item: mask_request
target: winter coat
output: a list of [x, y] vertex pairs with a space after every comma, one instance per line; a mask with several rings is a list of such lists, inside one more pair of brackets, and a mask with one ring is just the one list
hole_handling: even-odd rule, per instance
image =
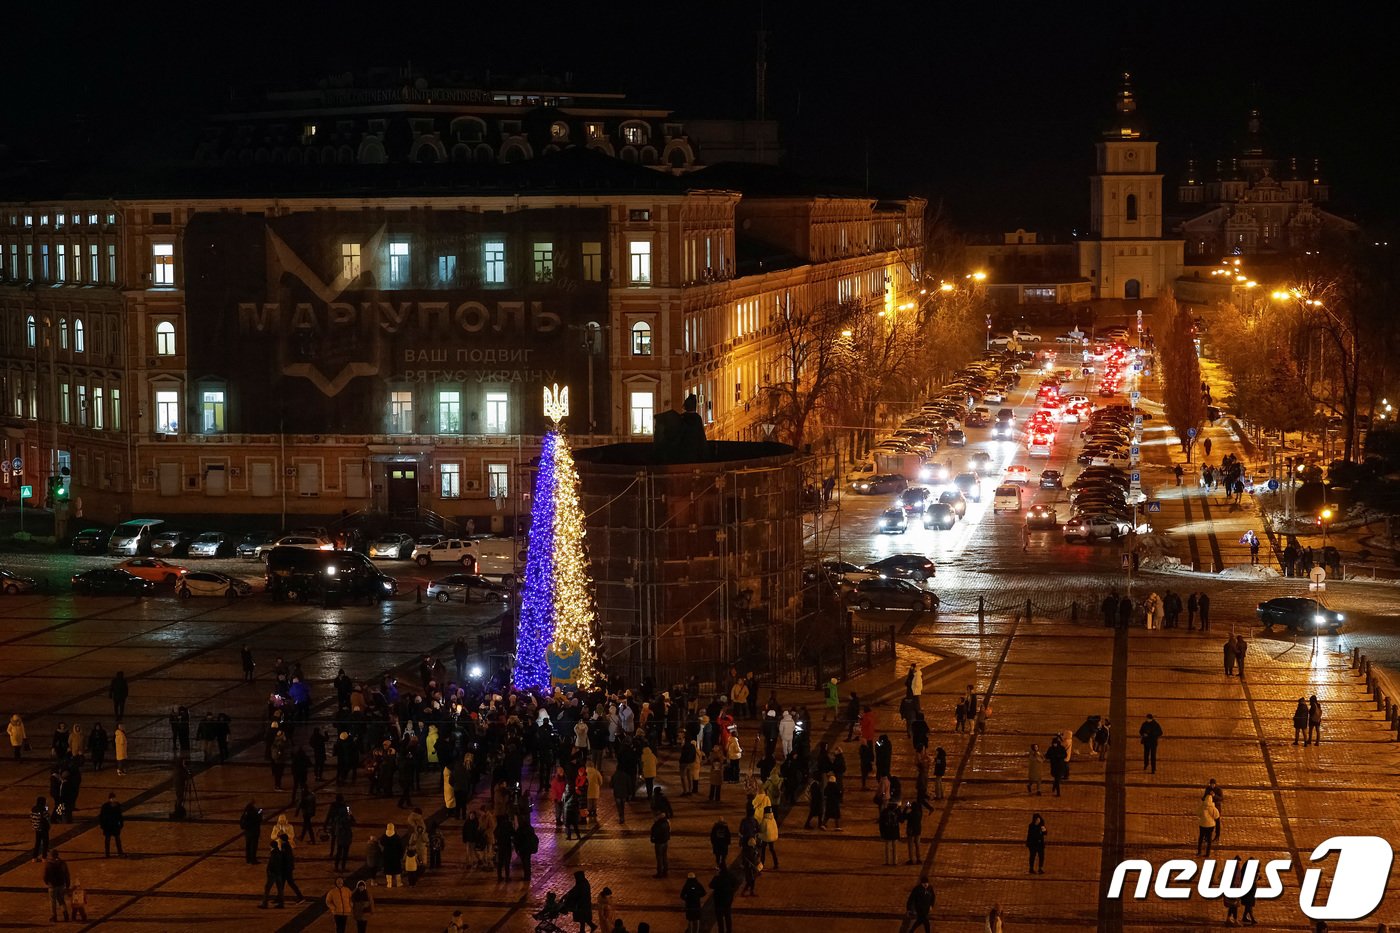
[[923, 692], [923, 676], [921, 670], [915, 666], [913, 673], [913, 677], [909, 688], [913, 696], [917, 698], [921, 696]]
[[404, 856], [405, 850], [403, 839], [398, 835], [386, 835], [382, 837], [381, 844], [384, 871], [385, 875], [398, 875], [403, 873]]
[[1027, 781], [1030, 783], [1040, 783], [1043, 779], [1043, 764], [1044, 760], [1041, 754], [1037, 751], [1028, 752], [1028, 766]]
[[1038, 850], [1044, 848], [1047, 831], [1043, 822], [1033, 821], [1028, 825], [1025, 844], [1029, 849]]
[[1307, 729], [1309, 722], [1309, 709], [1305, 701], [1300, 700], [1297, 705], [1294, 712], [1292, 721], [1295, 729], [1300, 730]]
[[640, 758], [641, 774], [643, 778], [650, 778], [655, 779], [657, 772], [657, 759], [653, 750], [648, 746], [643, 748]]
[[1211, 795], [1206, 793], [1202, 798], [1197, 809], [1197, 813], [1199, 821], [1198, 825], [1202, 828], [1214, 828], [1221, 813], [1216, 806]]
[[777, 821], [770, 807], [765, 813], [762, 820], [760, 833], [762, 840], [766, 843], [776, 843], [779, 838], [779, 830]]
[[280, 836], [285, 834], [289, 844], [294, 847], [295, 843], [296, 830], [291, 824], [285, 814], [280, 814], [277, 819], [270, 832], [270, 838], [272, 842], [278, 842]]
[[17, 713], [11, 717], [7, 727], [7, 731], [10, 743], [12, 747], [17, 748], [22, 747], [23, 743], [27, 737], [25, 727], [21, 717]]
[[328, 892], [325, 898], [325, 903], [332, 916], [343, 917], [350, 916], [352, 912], [352, 891], [342, 885], [332, 887]]
[[783, 716], [778, 727], [779, 735], [785, 750], [790, 748], [793, 742], [795, 736], [796, 724], [790, 712], [784, 712]]
[[117, 728], [113, 734], [116, 761], [123, 761], [127, 760], [129, 751], [128, 734], [124, 728]]

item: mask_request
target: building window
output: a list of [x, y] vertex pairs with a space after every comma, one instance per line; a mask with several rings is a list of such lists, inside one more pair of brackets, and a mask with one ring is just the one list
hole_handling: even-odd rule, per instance
[[644, 240], [629, 241], [628, 247], [629, 253], [629, 267], [630, 283], [635, 284], [650, 284], [652, 271], [651, 264], [651, 242]]
[[29, 348], [35, 348], [37, 343], [37, 328], [35, 318], [31, 315], [26, 318], [26, 346]]
[[[587, 122], [585, 125], [585, 135], [587, 139], [591, 140], [604, 138], [605, 134], [604, 124], [600, 122]], [[26, 216], [26, 226], [29, 226], [30, 217]]]
[[509, 494], [509, 465], [505, 463], [486, 463], [487, 483], [487, 494], [490, 499], [506, 499]]
[[644, 124], [632, 123], [624, 125], [621, 129], [623, 139], [627, 144], [638, 145], [644, 144], [647, 140], [647, 129]]
[[46, 282], [50, 281], [50, 249], [49, 244], [45, 243], [40, 246], [41, 259], [40, 264], [40, 277], [39, 281]]
[[437, 279], [439, 284], [446, 285], [456, 284], [456, 275], [457, 257], [453, 255], [438, 255], [437, 260]]
[[94, 430], [105, 430], [105, 416], [104, 389], [100, 386], [94, 386], [92, 394], [93, 415], [92, 422]]
[[153, 281], [156, 286], [173, 286], [175, 282], [173, 250], [173, 244], [154, 244], [152, 248], [153, 256]]
[[71, 422], [71, 413], [70, 394], [71, 388], [68, 383], [63, 383], [60, 387], [60, 423], [67, 424]]
[[89, 276], [89, 280], [96, 285], [100, 280], [100, 274], [98, 245], [94, 243], [89, 245], [89, 257], [90, 261]]
[[444, 434], [456, 434], [461, 433], [461, 393], [457, 391], [443, 391], [438, 393], [438, 432]]
[[108, 267], [107, 274], [107, 280], [109, 284], [115, 284], [117, 281], [117, 257], [116, 246], [110, 243], [107, 247], [107, 263]]
[[1136, 195], [1128, 194], [1125, 200], [1125, 219], [1128, 221], [1137, 221], [1137, 200]]
[[77, 386], [77, 405], [78, 425], [86, 427], [88, 423], [88, 394], [86, 385], [81, 384]]
[[653, 434], [654, 418], [654, 393], [649, 391], [632, 391], [630, 395], [630, 415], [631, 433], [635, 435], [649, 435]]
[[632, 341], [632, 356], [652, 356], [652, 332], [651, 325], [645, 321], [638, 321], [633, 324], [631, 329]]
[[554, 270], [553, 247], [552, 242], [535, 242], [532, 249], [533, 263], [533, 273], [534, 281], [543, 283], [552, 281]]
[[68, 350], [68, 326], [66, 318], [60, 318], [58, 323], [59, 339], [59, 348], [63, 350]]
[[354, 281], [361, 273], [361, 244], [355, 243], [341, 243], [341, 259], [342, 263], [341, 276], [346, 282]]
[[61, 283], [67, 281], [67, 249], [66, 244], [60, 243], [56, 246], [57, 254], [57, 281]]
[[121, 391], [117, 388], [113, 388], [111, 394], [112, 423], [113, 429], [119, 431], [123, 430], [121, 403]]
[[56, 216], [56, 220], [55, 227], [60, 227], [64, 226], [67, 217], [66, 213], [58, 213]]
[[106, 224], [109, 226], [114, 226], [116, 222], [116, 213], [108, 213], [106, 216]]
[[598, 242], [584, 242], [582, 248], [583, 280], [597, 282], [602, 281], [602, 244]]
[[174, 324], [168, 321], [162, 321], [157, 324], [155, 333], [156, 337], [156, 354], [162, 356], [172, 356], [176, 354], [176, 334]]
[[80, 243], [74, 241], [72, 252], [72, 279], [75, 284], [81, 284], [83, 278], [82, 271], [82, 248]]
[[410, 266], [410, 254], [409, 243], [400, 241], [389, 243], [389, 285], [403, 285], [408, 282]]
[[19, 254], [18, 244], [11, 243], [10, 248], [10, 275], [17, 279], [20, 279]]
[[34, 281], [34, 269], [33, 244], [25, 244], [25, 278], [30, 281]]
[[461, 494], [461, 463], [442, 463], [438, 465], [440, 493], [440, 498], [459, 498]]
[[24, 228], [33, 228], [33, 214], [24, 214]]
[[409, 390], [396, 390], [391, 392], [390, 403], [390, 433], [408, 434], [413, 432], [413, 393]]
[[85, 352], [85, 329], [82, 319], [75, 319], [73, 326], [74, 349], [76, 353], [81, 353]]
[[488, 240], [483, 245], [483, 280], [488, 284], [504, 284], [506, 280], [505, 273], [505, 245], [503, 241], [497, 240]]
[[221, 390], [204, 390], [202, 394], [201, 411], [201, 429], [203, 434], [222, 434], [226, 429], [225, 421], [226, 401], [225, 392]]
[[178, 434], [180, 425], [179, 394], [174, 390], [162, 390], [155, 393], [156, 427], [157, 433], [168, 434]]
[[89, 226], [97, 227], [98, 223], [98, 214], [94, 213], [89, 213], [87, 216], [87, 222]]
[[485, 399], [486, 416], [485, 421], [485, 432], [489, 434], [504, 434], [509, 432], [508, 392], [486, 392]]
[[650, 221], [650, 210], [643, 208], [634, 208], [628, 210], [628, 219], [632, 222], [646, 222]]

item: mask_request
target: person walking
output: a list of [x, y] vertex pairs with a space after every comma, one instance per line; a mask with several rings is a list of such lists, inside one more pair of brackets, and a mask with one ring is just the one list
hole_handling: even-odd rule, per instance
[[305, 898], [295, 880], [295, 855], [292, 841], [289, 836], [283, 835], [279, 841], [282, 857], [282, 872], [286, 886], [291, 888], [296, 897], [298, 903], [303, 903]]
[[1058, 798], [1061, 794], [1061, 783], [1067, 776], [1068, 753], [1060, 736], [1055, 734], [1045, 756], [1050, 768], [1053, 794]]
[[825, 707], [823, 719], [828, 720], [835, 718], [837, 709], [839, 704], [839, 687], [837, 678], [833, 677], [824, 685]]
[[1197, 809], [1198, 825], [1198, 838], [1196, 846], [1196, 855], [1200, 856], [1204, 845], [1204, 855], [1209, 859], [1211, 847], [1220, 813], [1214, 802], [1212, 792], [1208, 789], [1203, 793]]
[[49, 842], [52, 819], [45, 797], [39, 796], [30, 812], [30, 823], [34, 836], [32, 856], [32, 862], [38, 862], [49, 855]]
[[1295, 734], [1293, 744], [1297, 747], [1300, 738], [1307, 739], [1309, 730], [1309, 706], [1307, 700], [1301, 697], [1297, 701], [1293, 715], [1292, 722]]
[[744, 842], [740, 857], [745, 883], [741, 893], [745, 895], [756, 896], [756, 881], [761, 869], [761, 862], [758, 851], [756, 838], [746, 838]]
[[104, 837], [104, 857], [110, 857], [112, 844], [115, 840], [117, 851], [119, 857], [125, 857], [121, 839], [121, 833], [124, 826], [123, 808], [118, 801], [115, 793], [109, 793], [107, 800], [100, 808], [98, 822]]
[[684, 905], [684, 910], [687, 922], [687, 933], [700, 933], [703, 904], [706, 894], [705, 888], [697, 879], [694, 873], [689, 873], [687, 879], [680, 892], [680, 897]]
[[934, 799], [939, 800], [943, 799], [943, 782], [947, 768], [947, 757], [945, 749], [940, 746], [935, 749], [933, 764], [934, 790]]
[[67, 864], [62, 860], [59, 850], [55, 849], [49, 852], [43, 870], [42, 877], [48, 893], [51, 913], [51, 922], [58, 922], [58, 912], [62, 911], [64, 922], [69, 921], [70, 915], [68, 900], [68, 892], [71, 882], [71, 875]]
[[927, 933], [932, 933], [931, 922], [931, 913], [936, 901], [936, 895], [928, 875], [924, 873], [906, 898], [905, 913], [909, 923], [908, 933], [921, 928]]
[[[380, 843], [386, 887], [403, 886], [403, 879], [405, 846], [403, 838], [399, 835], [394, 823], [388, 823]], [[498, 880], [500, 874], [498, 869]]]
[[883, 844], [884, 862], [886, 866], [898, 864], [897, 859], [897, 843], [899, 839], [899, 830], [900, 818], [898, 810], [893, 801], [887, 799], [883, 804], [882, 808], [877, 817], [878, 832]]
[[1043, 776], [1044, 759], [1036, 743], [1032, 743], [1027, 756], [1027, 795], [1031, 794], [1034, 787], [1034, 795], [1041, 796], [1041, 787]]
[[88, 755], [92, 762], [94, 772], [103, 770], [110, 737], [100, 722], [94, 724], [88, 734], [86, 743]]
[[1199, 608], [1199, 594], [1194, 592], [1189, 595], [1186, 605], [1188, 616], [1188, 631], [1194, 630], [1194, 624]]
[[1217, 813], [1213, 836], [1213, 840], [1217, 845], [1220, 841], [1223, 828], [1223, 802], [1224, 796], [1223, 787], [1212, 777], [1208, 782], [1206, 790], [1211, 794]]
[[252, 682], [254, 678], [255, 663], [251, 649], [245, 644], [241, 650], [241, 665], [244, 682]]
[[658, 812], [650, 830], [650, 840], [654, 849], [656, 869], [655, 878], [661, 878], [667, 877], [669, 869], [668, 856], [668, 849], [671, 832], [670, 823], [666, 812]]
[[116, 771], [119, 776], [124, 776], [127, 771], [127, 763], [129, 756], [129, 736], [122, 723], [118, 722], [115, 727], [113, 734], [113, 743], [116, 765]]
[[245, 846], [245, 860], [247, 864], [258, 864], [257, 845], [261, 834], [260, 830], [262, 823], [262, 810], [256, 808], [253, 802], [249, 800], [239, 819], [239, 826], [244, 836]]
[[1236, 635], [1234, 640], [1235, 642], [1235, 654], [1239, 677], [1242, 681], [1245, 676], [1245, 661], [1248, 649], [1248, 644], [1243, 635]]
[[1307, 745], [1310, 738], [1313, 745], [1321, 743], [1320, 733], [1322, 721], [1322, 707], [1315, 694], [1311, 695], [1309, 700], [1307, 735], [1303, 744]]
[[732, 874], [726, 869], [721, 869], [714, 876], [709, 885], [712, 895], [711, 900], [714, 907], [717, 933], [733, 933], [732, 907], [736, 891], [736, 882]]
[[1140, 726], [1139, 733], [1143, 749], [1143, 770], [1149, 770], [1155, 774], [1156, 769], [1158, 744], [1163, 734], [1162, 728], [1151, 713], [1148, 713]]
[[1201, 629], [1204, 633], [1210, 631], [1210, 597], [1206, 592], [1200, 592], [1198, 602], [1198, 608], [1200, 615]]
[[270, 896], [275, 887], [276, 893], [276, 909], [285, 907], [284, 897], [286, 882], [284, 871], [284, 858], [286, 851], [278, 844], [274, 842], [269, 847], [265, 872], [265, 883], [262, 901], [257, 905], [259, 909], [267, 909]]
[[1029, 854], [1028, 874], [1043, 874], [1047, 831], [1045, 821], [1039, 812], [1033, 814], [1028, 826], [1025, 843]]
[[27, 742], [27, 733], [22, 716], [18, 713], [13, 713], [7, 725], [7, 734], [11, 747], [13, 760], [21, 760], [24, 749]]
[[351, 915], [356, 925], [356, 933], [367, 933], [368, 920], [374, 911], [374, 904], [372, 894], [366, 881], [360, 880], [351, 896]]
[[1223, 644], [1223, 658], [1224, 672], [1227, 677], [1234, 675], [1236, 662], [1236, 644], [1233, 637], [1228, 637]]
[[324, 902], [333, 919], [336, 933], [346, 933], [348, 923], [353, 911], [352, 892], [345, 885], [343, 877], [337, 876], [325, 897]]
[[727, 863], [727, 858], [732, 839], [732, 833], [725, 819], [721, 815], [712, 826], [710, 832], [710, 843], [717, 870], [724, 870]]
[[[634, 797], [636, 792], [635, 774], [632, 770], [620, 764], [615, 770], [610, 783], [617, 811], [619, 825], [625, 825], [625, 811], [626, 803]], [[717, 799], [715, 792], [716, 788], [712, 785], [712, 796]], [[724, 754], [716, 752], [722, 763]]]
[[765, 808], [760, 821], [760, 856], [766, 862], [770, 856], [773, 863], [772, 868], [776, 872], [779, 868], [779, 862], [776, 844], [779, 839], [779, 828], [773, 808], [770, 806]]
[[822, 792], [824, 799], [823, 814], [820, 828], [825, 828], [829, 822], [834, 822], [836, 832], [843, 832], [841, 824], [842, 813], [841, 809], [843, 800], [844, 790], [841, 780], [834, 774], [828, 774], [826, 778], [826, 784]]
[[512, 845], [520, 860], [524, 881], [528, 885], [532, 878], [532, 858], [538, 852], [539, 840], [528, 816], [523, 814], [518, 820], [512, 838]]
[[571, 912], [572, 919], [579, 924], [579, 933], [583, 933], [585, 926], [592, 931], [597, 931], [598, 927], [593, 920], [593, 901], [591, 891], [591, 885], [587, 879], [584, 871], [579, 870], [574, 873], [575, 883], [560, 902], [561, 907]]
[[604, 887], [600, 892], [596, 900], [596, 916], [599, 926], [605, 933], [609, 933], [614, 928], [614, 924], [618, 921], [614, 904], [614, 896], [611, 887]]
[[129, 686], [122, 671], [118, 671], [109, 684], [108, 696], [112, 701], [115, 719], [119, 721], [124, 718], [124, 713], [129, 693]]
[[1101, 762], [1106, 760], [1111, 740], [1111, 722], [1105, 717], [1100, 719], [1100, 721], [1094, 735], [1094, 747]]

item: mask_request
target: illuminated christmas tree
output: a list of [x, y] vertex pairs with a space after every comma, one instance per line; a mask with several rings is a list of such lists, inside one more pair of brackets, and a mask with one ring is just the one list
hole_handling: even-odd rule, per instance
[[516, 687], [549, 690], [557, 683], [574, 683], [582, 687], [591, 686], [597, 673], [592, 588], [584, 545], [584, 516], [579, 500], [577, 472], [569, 446], [557, 425], [568, 410], [567, 388], [545, 389], [545, 413], [555, 424], [555, 429], [545, 436], [533, 493], [531, 527], [521, 600], [514, 681]]

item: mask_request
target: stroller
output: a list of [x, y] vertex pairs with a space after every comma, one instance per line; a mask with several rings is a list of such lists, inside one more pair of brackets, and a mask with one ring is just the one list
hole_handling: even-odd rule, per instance
[[540, 910], [532, 915], [537, 922], [534, 929], [536, 933], [569, 933], [553, 921], [565, 915], [565, 908], [559, 901], [554, 893], [550, 892], [546, 896], [544, 903]]

